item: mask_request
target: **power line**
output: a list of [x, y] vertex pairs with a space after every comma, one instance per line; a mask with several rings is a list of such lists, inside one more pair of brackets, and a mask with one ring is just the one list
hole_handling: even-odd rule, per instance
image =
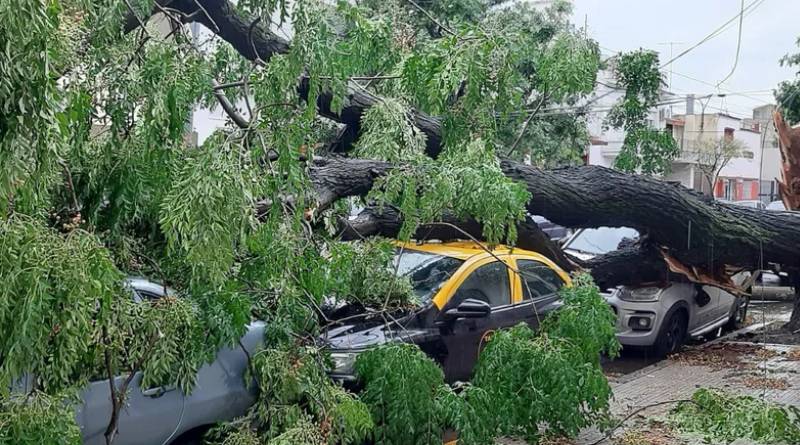
[[[702, 84], [717, 88], [718, 90], [723, 91], [730, 95], [735, 93], [733, 90], [719, 86], [713, 83], [699, 79], [683, 73], [671, 70], [670, 73]], [[773, 102], [750, 96], [745, 92], [739, 92], [735, 95], [741, 96], [762, 104], [771, 104]], [[616, 55], [622, 52], [600, 45], [599, 47]], [[767, 90], [755, 90], [758, 91], [767, 91], [771, 93], [771, 89]], [[674, 89], [671, 85], [669, 89]]]
[[741, 0], [741, 7], [739, 23], [738, 28], [738, 33], [737, 44], [734, 62], [733, 66], [731, 70], [726, 77], [721, 80], [717, 83], [717, 88], [723, 83], [729, 79], [734, 73], [738, 65], [742, 39], [742, 33], [744, 13], [744, 0]]
[[743, 17], [745, 11], [751, 11], [761, 5], [766, 0], [754, 0], [749, 4], [743, 8], [742, 12], [733, 17], [699, 41], [699, 42], [683, 51], [660, 66], [661, 69], [679, 59], [703, 44], [719, 35], [727, 28], [738, 18]]
[[[695, 78], [688, 75], [677, 72], [674, 72], [674, 74], [687, 79], [703, 84], [717, 88], [722, 91], [732, 94], [734, 92], [731, 90], [726, 88], [720, 87], [710, 82]], [[744, 93], [740, 93], [736, 95], [748, 98], [757, 102], [764, 104], [771, 104], [771, 102], [761, 99], [750, 96]], [[762, 90], [765, 91], [772, 91], [770, 90]]]

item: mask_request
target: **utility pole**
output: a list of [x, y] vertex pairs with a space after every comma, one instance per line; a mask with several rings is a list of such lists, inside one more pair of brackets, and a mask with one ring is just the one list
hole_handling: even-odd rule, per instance
[[687, 43], [685, 42], [670, 41], [666, 42], [661, 42], [657, 45], [669, 45], [670, 50], [669, 55], [670, 53], [670, 62], [667, 66], [669, 67], [669, 85], [668, 87], [671, 91], [672, 87], [673, 75], [672, 64], [674, 45], [682, 45]]

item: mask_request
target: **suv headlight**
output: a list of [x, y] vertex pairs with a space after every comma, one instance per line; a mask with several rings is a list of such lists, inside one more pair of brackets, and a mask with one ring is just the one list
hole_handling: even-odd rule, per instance
[[333, 365], [332, 373], [337, 374], [352, 375], [354, 372], [355, 361], [358, 355], [357, 353], [349, 352], [334, 352], [330, 354]]
[[627, 288], [622, 290], [618, 296], [622, 300], [634, 302], [649, 302], [658, 301], [661, 295], [662, 289], [658, 287], [643, 287], [639, 288], [629, 289]]

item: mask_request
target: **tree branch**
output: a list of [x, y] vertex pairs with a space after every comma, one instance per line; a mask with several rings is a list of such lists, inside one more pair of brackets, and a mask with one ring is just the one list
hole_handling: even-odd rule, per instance
[[[268, 25], [246, 17], [228, 0], [161, 0], [157, 3], [162, 6], [167, 4], [171, 7], [182, 12], [186, 21], [195, 21], [204, 25], [230, 44], [244, 57], [255, 62], [268, 62], [273, 55], [288, 53], [291, 44], [271, 31]], [[320, 115], [349, 126], [355, 134], [360, 134], [361, 117], [367, 109], [381, 101], [379, 97], [363, 89], [349, 88], [345, 98], [344, 107], [338, 112], [332, 107], [333, 97], [331, 91], [325, 91], [318, 96], [316, 103]], [[415, 110], [410, 112], [412, 121], [426, 136], [426, 153], [435, 158], [441, 150], [441, 119]], [[298, 94], [302, 100], [309, 100], [310, 80], [304, 76], [300, 79], [297, 89]], [[126, 32], [136, 28], [135, 19], [128, 17], [125, 26]], [[204, 14], [196, 14], [202, 6]]]
[[[245, 129], [249, 127], [249, 121], [241, 115], [230, 101], [222, 90], [214, 89], [213, 94], [224, 111], [239, 128]], [[216, 87], [217, 81], [212, 79], [212, 84]]]

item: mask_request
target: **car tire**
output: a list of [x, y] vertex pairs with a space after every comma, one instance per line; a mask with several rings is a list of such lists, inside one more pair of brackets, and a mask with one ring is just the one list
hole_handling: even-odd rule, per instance
[[669, 314], [661, 328], [653, 348], [654, 353], [657, 357], [662, 358], [679, 351], [686, 339], [688, 323], [688, 319], [684, 310], [679, 309]]
[[[746, 319], [748, 309], [749, 305], [749, 297], [744, 296], [741, 302], [737, 301], [738, 306], [731, 315], [725, 327], [726, 330], [733, 331], [739, 329], [743, 326]], [[750, 293], [750, 290], [747, 291]]]

